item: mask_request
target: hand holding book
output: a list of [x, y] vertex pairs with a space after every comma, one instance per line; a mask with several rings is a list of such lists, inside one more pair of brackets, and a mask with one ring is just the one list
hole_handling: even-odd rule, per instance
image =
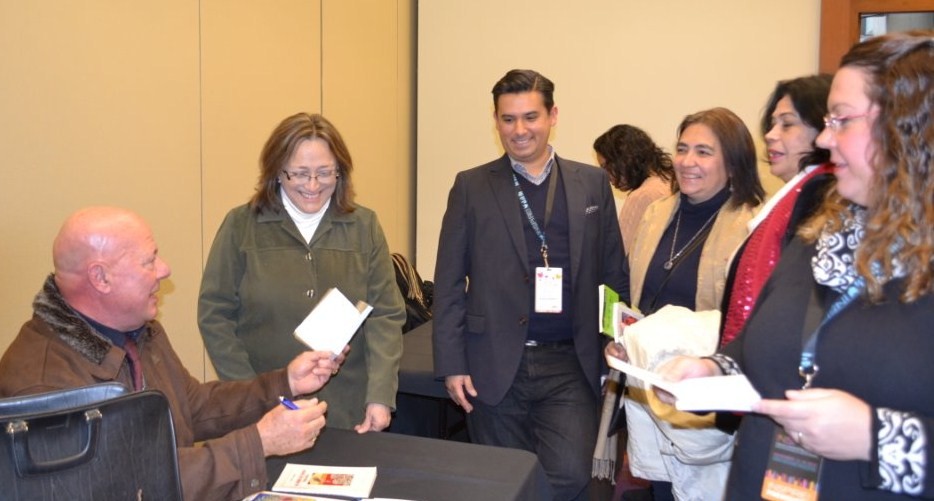
[[355, 305], [348, 300], [337, 288], [332, 288], [327, 291], [319, 302], [299, 326], [295, 329], [294, 336], [314, 350], [329, 351], [333, 354], [333, 358], [340, 356], [344, 349], [374, 307], [360, 301]]

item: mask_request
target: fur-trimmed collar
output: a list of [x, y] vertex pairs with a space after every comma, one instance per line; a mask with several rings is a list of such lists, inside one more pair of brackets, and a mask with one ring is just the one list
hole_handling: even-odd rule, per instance
[[[54, 273], [48, 276], [41, 289], [34, 298], [33, 307], [35, 316], [47, 323], [56, 334], [58, 338], [76, 351], [95, 363], [100, 364], [113, 345], [109, 339], [95, 329], [76, 311], [66, 302], [54, 281]], [[144, 336], [149, 335], [144, 332]]]

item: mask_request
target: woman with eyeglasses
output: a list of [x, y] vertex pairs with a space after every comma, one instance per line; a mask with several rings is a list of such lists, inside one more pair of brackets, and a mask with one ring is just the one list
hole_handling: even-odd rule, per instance
[[816, 143], [830, 151], [837, 180], [835, 189], [785, 250], [745, 328], [735, 341], [710, 358], [676, 358], [660, 369], [669, 380], [744, 373], [763, 398], [741, 422], [726, 499], [796, 499], [872, 500], [905, 497], [934, 498], [934, 363], [934, 184], [934, 31], [920, 31], [876, 37], [855, 45], [843, 58], [829, 93], [826, 125]]
[[350, 343], [350, 350], [341, 369], [315, 397], [328, 403], [328, 426], [367, 432], [383, 430], [389, 425], [398, 384], [398, 368], [402, 352], [401, 328], [406, 316], [385, 237], [374, 212], [354, 203], [351, 156], [337, 128], [320, 114], [299, 113], [283, 120], [272, 132], [260, 154], [260, 174], [257, 189], [250, 202], [229, 211], [214, 240], [203, 274], [198, 307], [198, 322], [205, 345], [220, 379], [249, 379], [260, 373], [286, 366], [296, 354], [309, 348], [292, 336], [295, 329], [329, 289], [335, 287], [353, 302], [364, 301], [374, 308]]

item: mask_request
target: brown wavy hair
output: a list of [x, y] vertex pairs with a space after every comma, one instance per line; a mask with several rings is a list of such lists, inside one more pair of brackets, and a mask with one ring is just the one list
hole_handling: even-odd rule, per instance
[[317, 138], [325, 141], [337, 160], [337, 179], [332, 201], [340, 212], [349, 213], [354, 211], [354, 193], [351, 175], [353, 167], [350, 153], [341, 135], [335, 126], [320, 114], [312, 114], [301, 112], [286, 118], [280, 122], [270, 135], [263, 148], [259, 158], [260, 172], [256, 192], [249, 203], [256, 214], [266, 209], [278, 212], [285, 209], [279, 195], [280, 173], [297, 148], [303, 141]]
[[[872, 159], [873, 173], [864, 239], [860, 244], [855, 257], [856, 272], [866, 280], [868, 297], [873, 302], [881, 302], [884, 283], [893, 275], [893, 260], [899, 260], [908, 271], [900, 298], [903, 303], [910, 303], [934, 291], [934, 133], [934, 31], [924, 30], [880, 36], [854, 45], [842, 59], [841, 66], [862, 69], [868, 77], [866, 94], [879, 111], [869, 133], [876, 150]], [[823, 228], [837, 232], [841, 229], [847, 203], [838, 193], [833, 192], [818, 215], [802, 229], [802, 236], [811, 241], [816, 240]], [[883, 277], [876, 277], [872, 272], [872, 262], [881, 267]]]
[[670, 155], [660, 148], [656, 144], [646, 132], [639, 128], [628, 124], [618, 124], [603, 133], [594, 141], [593, 148], [605, 161], [603, 168], [607, 171], [612, 185], [622, 191], [633, 190], [640, 187], [647, 178], [654, 175], [672, 184], [674, 180], [673, 164]]

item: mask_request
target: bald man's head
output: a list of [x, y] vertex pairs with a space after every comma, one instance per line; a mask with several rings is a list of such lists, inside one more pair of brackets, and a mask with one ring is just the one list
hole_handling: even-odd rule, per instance
[[53, 244], [53, 261], [56, 274], [82, 274], [90, 261], [114, 257], [114, 252], [119, 252], [121, 234], [134, 225], [147, 225], [140, 217], [131, 211], [115, 207], [89, 207], [76, 212], [67, 219], [61, 228]]
[[158, 250], [148, 224], [138, 215], [128, 210], [115, 207], [91, 207], [75, 212], [66, 220], [53, 244], [53, 257], [56, 284], [66, 301], [81, 312], [110, 327], [123, 330], [131, 330], [154, 318], [157, 312], [157, 302], [155, 295], [161, 280], [169, 276], [170, 269], [157, 255]]

